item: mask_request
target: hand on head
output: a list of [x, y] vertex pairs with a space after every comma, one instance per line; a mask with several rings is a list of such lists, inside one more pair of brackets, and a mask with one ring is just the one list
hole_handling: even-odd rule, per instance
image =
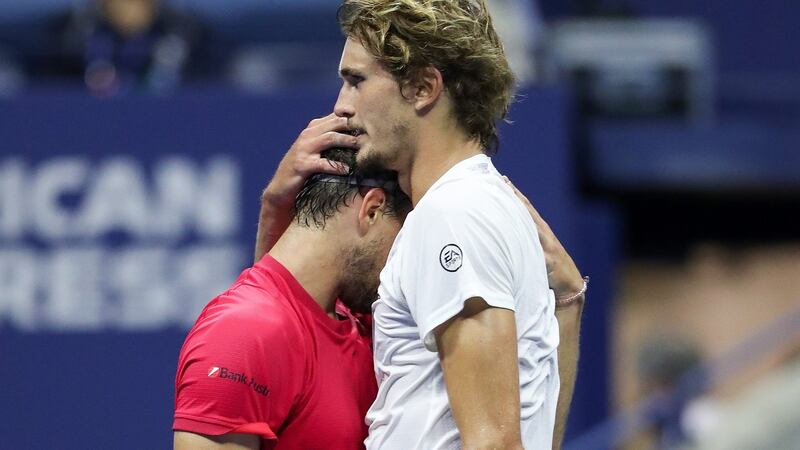
[[348, 133], [347, 118], [331, 114], [324, 117], [312, 120], [301, 133], [281, 161], [275, 174], [263, 194], [263, 199], [282, 207], [290, 207], [307, 178], [314, 173], [324, 173], [341, 175], [347, 173], [349, 169], [346, 165], [328, 160], [322, 157], [321, 153], [328, 148], [335, 147], [356, 148], [357, 138]]

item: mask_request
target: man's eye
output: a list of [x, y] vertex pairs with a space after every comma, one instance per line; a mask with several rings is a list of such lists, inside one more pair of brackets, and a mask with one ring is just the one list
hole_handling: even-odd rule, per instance
[[349, 85], [350, 84], [355, 87], [356, 87], [365, 79], [362, 77], [356, 76], [352, 76], [348, 78]]

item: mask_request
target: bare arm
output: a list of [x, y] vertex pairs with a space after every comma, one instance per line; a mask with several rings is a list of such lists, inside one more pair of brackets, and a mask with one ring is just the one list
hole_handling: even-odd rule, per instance
[[188, 432], [174, 431], [174, 450], [260, 450], [260, 440], [259, 436], [248, 434], [229, 434], [218, 436], [212, 436], [202, 435]]
[[556, 421], [554, 430], [553, 445], [553, 450], [559, 450], [562, 444], [571, 402], [574, 391], [579, 356], [580, 324], [584, 300], [582, 295], [576, 302], [564, 307], [557, 308], [555, 313], [559, 324], [560, 343], [558, 349], [560, 388], [556, 414]]
[[[582, 294], [572, 303], [566, 306], [556, 308], [555, 314], [559, 324], [560, 343], [558, 349], [560, 387], [553, 441], [553, 449], [557, 450], [561, 448], [576, 379], [579, 354], [579, 340], [580, 322], [585, 298]], [[537, 226], [540, 240], [545, 254], [549, 285], [557, 298], [567, 298], [580, 291], [583, 286], [583, 279], [574, 262], [547, 224], [524, 195], [506, 178], [507, 183], [511, 186], [527, 208]]]
[[355, 137], [345, 133], [347, 129], [347, 119], [331, 114], [325, 117], [313, 120], [308, 125], [301, 133], [281, 161], [275, 174], [261, 195], [261, 207], [254, 255], [256, 263], [270, 250], [286, 229], [292, 220], [292, 208], [294, 200], [306, 180], [311, 174], [320, 173], [342, 174], [347, 172], [347, 168], [323, 158], [319, 155], [323, 150], [333, 147], [355, 147], [357, 141]]
[[451, 409], [461, 436], [463, 449], [522, 449], [520, 430], [520, 407], [516, 328], [513, 310], [489, 307], [482, 298], [474, 298], [467, 301], [461, 313], [440, 326], [434, 331]]
[[262, 193], [254, 256], [254, 262], [258, 262], [275, 244], [288, 227], [292, 219], [292, 208], [291, 204], [280, 204], [270, 199], [267, 187]]

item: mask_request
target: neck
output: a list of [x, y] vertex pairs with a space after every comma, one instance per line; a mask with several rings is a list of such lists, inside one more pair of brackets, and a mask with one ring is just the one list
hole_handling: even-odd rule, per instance
[[272, 257], [286, 267], [299, 283], [330, 317], [335, 317], [335, 304], [338, 293], [338, 275], [340, 268], [335, 261], [340, 257], [339, 252], [332, 248], [330, 244], [336, 241], [330, 239], [327, 232], [312, 228], [305, 228], [292, 223], [269, 252]]
[[419, 135], [426, 138], [419, 139], [413, 156], [403, 169], [397, 171], [400, 185], [404, 192], [408, 193], [414, 207], [434, 183], [456, 164], [475, 155], [482, 153], [482, 148], [479, 141], [470, 138], [456, 126], [437, 130], [422, 130]]

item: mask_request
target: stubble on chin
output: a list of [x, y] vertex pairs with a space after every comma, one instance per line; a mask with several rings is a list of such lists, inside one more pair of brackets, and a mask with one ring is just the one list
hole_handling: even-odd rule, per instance
[[362, 157], [358, 159], [358, 166], [360, 173], [369, 174], [383, 172], [391, 170], [391, 159], [379, 151], [373, 148], [364, 153]]
[[410, 126], [406, 123], [401, 121], [391, 126], [390, 139], [376, 146], [371, 146], [357, 154], [357, 161], [359, 166], [364, 172], [389, 170], [394, 171], [398, 170], [402, 155], [413, 153]]

